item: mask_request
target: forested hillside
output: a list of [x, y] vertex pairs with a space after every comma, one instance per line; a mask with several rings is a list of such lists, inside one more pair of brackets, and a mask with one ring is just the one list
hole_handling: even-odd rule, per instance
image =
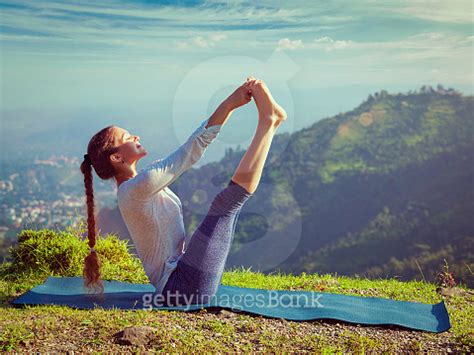
[[[341, 274], [425, 279], [433, 280], [436, 272], [441, 270], [446, 259], [457, 279], [472, 285], [474, 229], [474, 179], [474, 155], [473, 98], [440, 86], [435, 90], [424, 86], [417, 92], [390, 94], [385, 91], [372, 95], [355, 109], [323, 120], [292, 134], [281, 134], [275, 138], [261, 184], [255, 195], [245, 206], [240, 216], [233, 248], [227, 266], [243, 265], [266, 271], [279, 269], [286, 272], [337, 272]], [[242, 150], [229, 150], [222, 161], [191, 170], [173, 185], [185, 202], [185, 222], [190, 234], [207, 211], [210, 200], [228, 181], [243, 154]]]

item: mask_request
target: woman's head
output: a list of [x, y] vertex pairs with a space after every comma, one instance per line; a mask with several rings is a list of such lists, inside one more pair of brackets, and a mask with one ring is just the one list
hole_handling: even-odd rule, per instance
[[123, 167], [131, 166], [135, 166], [136, 162], [147, 154], [147, 152], [143, 146], [139, 142], [140, 137], [136, 135], [133, 135], [127, 130], [113, 125], [110, 129], [116, 151], [111, 154], [109, 158], [110, 159], [118, 174], [127, 175], [129, 169]]
[[[138, 143], [139, 137], [132, 135], [125, 129], [115, 126], [108, 126], [96, 133], [90, 140], [87, 148], [87, 152], [81, 165], [80, 169], [84, 176], [87, 212], [88, 243], [91, 248], [95, 246], [97, 233], [95, 217], [95, 210], [93, 188], [93, 183], [92, 166], [100, 179], [107, 180], [113, 178], [117, 181], [127, 179], [133, 177], [136, 173], [136, 162], [141, 158], [147, 154], [146, 150]], [[98, 289], [103, 291], [103, 284], [100, 278], [100, 262], [97, 253], [92, 250], [85, 259], [84, 266], [84, 285], [88, 288]]]

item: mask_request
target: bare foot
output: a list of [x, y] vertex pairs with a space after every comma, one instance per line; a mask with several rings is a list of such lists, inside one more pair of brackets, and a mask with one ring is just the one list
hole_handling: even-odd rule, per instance
[[270, 122], [273, 126], [278, 127], [287, 117], [286, 111], [279, 105], [276, 102], [273, 98], [269, 89], [265, 83], [261, 80], [257, 80], [250, 76], [247, 80], [247, 86], [249, 90], [251, 90], [253, 96], [259, 113], [259, 120], [262, 121]]

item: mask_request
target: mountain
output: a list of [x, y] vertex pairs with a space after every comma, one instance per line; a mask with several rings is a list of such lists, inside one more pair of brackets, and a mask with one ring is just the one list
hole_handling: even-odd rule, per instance
[[[237, 226], [235, 240], [226, 266], [252, 266], [262, 271], [307, 272], [334, 272], [351, 275], [434, 279], [447, 263], [457, 279], [472, 286], [474, 227], [474, 188], [474, 157], [473, 96], [464, 96], [456, 90], [423, 86], [419, 91], [391, 94], [383, 90], [370, 96], [355, 109], [320, 121], [292, 134], [283, 134], [275, 136], [259, 189], [242, 209]], [[188, 172], [172, 186], [184, 200], [185, 222], [188, 233], [192, 233], [205, 214], [212, 197], [225, 186], [245, 151], [229, 149], [222, 160]]]

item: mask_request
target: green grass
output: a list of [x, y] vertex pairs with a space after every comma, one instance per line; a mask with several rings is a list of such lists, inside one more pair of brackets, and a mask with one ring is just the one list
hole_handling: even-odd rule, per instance
[[[21, 236], [14, 262], [3, 264], [0, 268], [0, 351], [37, 351], [60, 350], [106, 352], [147, 350], [160, 351], [307, 351], [324, 353], [345, 352], [364, 353], [370, 351], [420, 351], [433, 350], [433, 343], [437, 343], [440, 350], [447, 342], [452, 349], [468, 352], [474, 346], [472, 322], [473, 316], [472, 296], [455, 296], [445, 299], [453, 328], [441, 334], [377, 327], [362, 327], [345, 323], [335, 324], [329, 321], [295, 322], [236, 313], [232, 316], [224, 318], [205, 309], [197, 312], [161, 311], [136, 310], [132, 311], [94, 309], [90, 310], [78, 310], [61, 306], [27, 306], [23, 308], [14, 308], [8, 302], [44, 281], [49, 275], [80, 276], [71, 270], [80, 271], [81, 260], [87, 249], [86, 244], [71, 233], [60, 234], [43, 231], [29, 231]], [[370, 280], [365, 278], [331, 275], [305, 274], [297, 275], [278, 273], [267, 275], [247, 269], [240, 268], [224, 272], [222, 284], [254, 288], [298, 290], [308, 290], [352, 295], [384, 297], [397, 300], [436, 303], [444, 299], [436, 291], [436, 285], [420, 281], [402, 282], [395, 279]], [[113, 235], [99, 240], [97, 249], [103, 260], [103, 265], [113, 262], [126, 270], [122, 275], [117, 271], [120, 267], [105, 267], [103, 279], [113, 279], [144, 284], [144, 271], [137, 266], [137, 259], [122, 250], [128, 246], [118, 243]], [[156, 337], [145, 349], [115, 344], [112, 335], [128, 326], [145, 325], [156, 328]], [[68, 268], [57, 267], [55, 258], [45, 259], [53, 254], [60, 258], [59, 250], [68, 255], [84, 252], [80, 257], [71, 258]], [[43, 248], [44, 244], [52, 250], [49, 255]], [[28, 244], [37, 247], [26, 252]]]

